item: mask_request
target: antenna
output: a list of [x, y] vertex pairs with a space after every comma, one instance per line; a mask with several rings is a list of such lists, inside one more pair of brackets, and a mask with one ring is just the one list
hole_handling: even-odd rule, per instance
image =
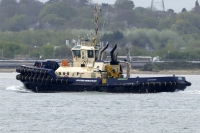
[[152, 0], [151, 5], [151, 10], [153, 11], [155, 6], [159, 5], [160, 6], [162, 7], [162, 11], [166, 11], [165, 10], [164, 0]]

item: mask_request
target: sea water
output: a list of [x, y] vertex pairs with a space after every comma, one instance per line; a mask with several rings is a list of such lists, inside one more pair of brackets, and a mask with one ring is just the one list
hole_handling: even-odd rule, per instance
[[[25, 89], [21, 83], [15, 79], [16, 73], [0, 73], [0, 132], [3, 133], [200, 133], [200, 80], [199, 75], [180, 75], [187, 77], [185, 78], [193, 84], [189, 87], [184, 91], [180, 91], [173, 93], [140, 94], [120, 94], [110, 93], [90, 92], [68, 93], [34, 93]], [[131, 75], [134, 76], [167, 76], [165, 75]]]

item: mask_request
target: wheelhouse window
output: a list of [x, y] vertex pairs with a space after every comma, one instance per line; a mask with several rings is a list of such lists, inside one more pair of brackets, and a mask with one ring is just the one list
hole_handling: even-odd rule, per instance
[[85, 55], [85, 53], [82, 49], [82, 59], [86, 58], [85, 57], [84, 53]]
[[99, 59], [98, 58], [99, 50], [95, 50], [95, 60]]
[[80, 50], [72, 50], [73, 54], [73, 56], [77, 56], [80, 57], [81, 55], [80, 54]]
[[93, 50], [88, 50], [88, 58], [93, 58], [94, 57]]

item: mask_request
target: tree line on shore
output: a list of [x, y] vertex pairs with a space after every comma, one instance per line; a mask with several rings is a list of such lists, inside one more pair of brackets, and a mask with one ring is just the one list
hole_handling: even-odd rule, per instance
[[[93, 0], [50, 0], [45, 3], [40, 2], [36, 0], [0, 0], [0, 56], [7, 58], [14, 58], [14, 55], [27, 55], [38, 58], [41, 56], [44, 58], [65, 58], [71, 56], [70, 47], [74, 46], [79, 35], [80, 36], [86, 39], [87, 34], [93, 32], [94, 26], [92, 22], [94, 6]], [[110, 46], [117, 43], [119, 47], [117, 48], [118, 55], [125, 55], [126, 51], [125, 46], [130, 47], [131, 51], [131, 56], [143, 55], [144, 56], [160, 56], [161, 58], [180, 59], [200, 59], [200, 7], [198, 1], [194, 2], [194, 7], [191, 11], [187, 11], [184, 7], [180, 13], [175, 13], [172, 8], [162, 12], [152, 8], [137, 7], [134, 3], [134, 1], [128, 0], [116, 0], [114, 5], [103, 3], [100, 6], [102, 10], [99, 14], [99, 35], [100, 41], [105, 42], [103, 43], [109, 42]], [[66, 40], [69, 40], [70, 45], [66, 46]]]

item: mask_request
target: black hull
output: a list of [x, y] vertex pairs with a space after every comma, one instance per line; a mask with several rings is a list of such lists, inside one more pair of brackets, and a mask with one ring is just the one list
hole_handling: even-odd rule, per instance
[[184, 77], [168, 76], [170, 77], [146, 77], [124, 78], [117, 78], [119, 79], [113, 78], [104, 79], [98, 78], [75, 78], [63, 77], [59, 77], [55, 75], [54, 70], [45, 68], [37, 68], [33, 67], [23, 66], [22, 67], [15, 70], [19, 73], [21, 73], [16, 76], [16, 79], [21, 81], [24, 84], [25, 88], [34, 92], [74, 92], [95, 91], [99, 92], [122, 93], [150, 93], [169, 92], [173, 92], [181, 90], [182, 91], [186, 89], [186, 87], [191, 85], [191, 83], [186, 81]]
[[105, 85], [99, 85], [95, 86], [87, 85], [68, 85], [50, 84], [45, 84], [31, 83], [25, 82], [23, 83], [25, 87], [25, 88], [34, 92], [44, 92], [42, 93], [49, 92], [85, 92], [94, 91], [101, 92], [120, 93], [154, 93], [165, 92], [169, 92], [182, 91], [186, 89], [187, 85], [186, 84], [170, 85], [166, 85], [165, 87], [164, 82], [162, 86], [158, 84], [154, 86], [154, 85], [147, 86], [139, 85], [128, 86], [124, 85], [115, 85], [111, 86]]

